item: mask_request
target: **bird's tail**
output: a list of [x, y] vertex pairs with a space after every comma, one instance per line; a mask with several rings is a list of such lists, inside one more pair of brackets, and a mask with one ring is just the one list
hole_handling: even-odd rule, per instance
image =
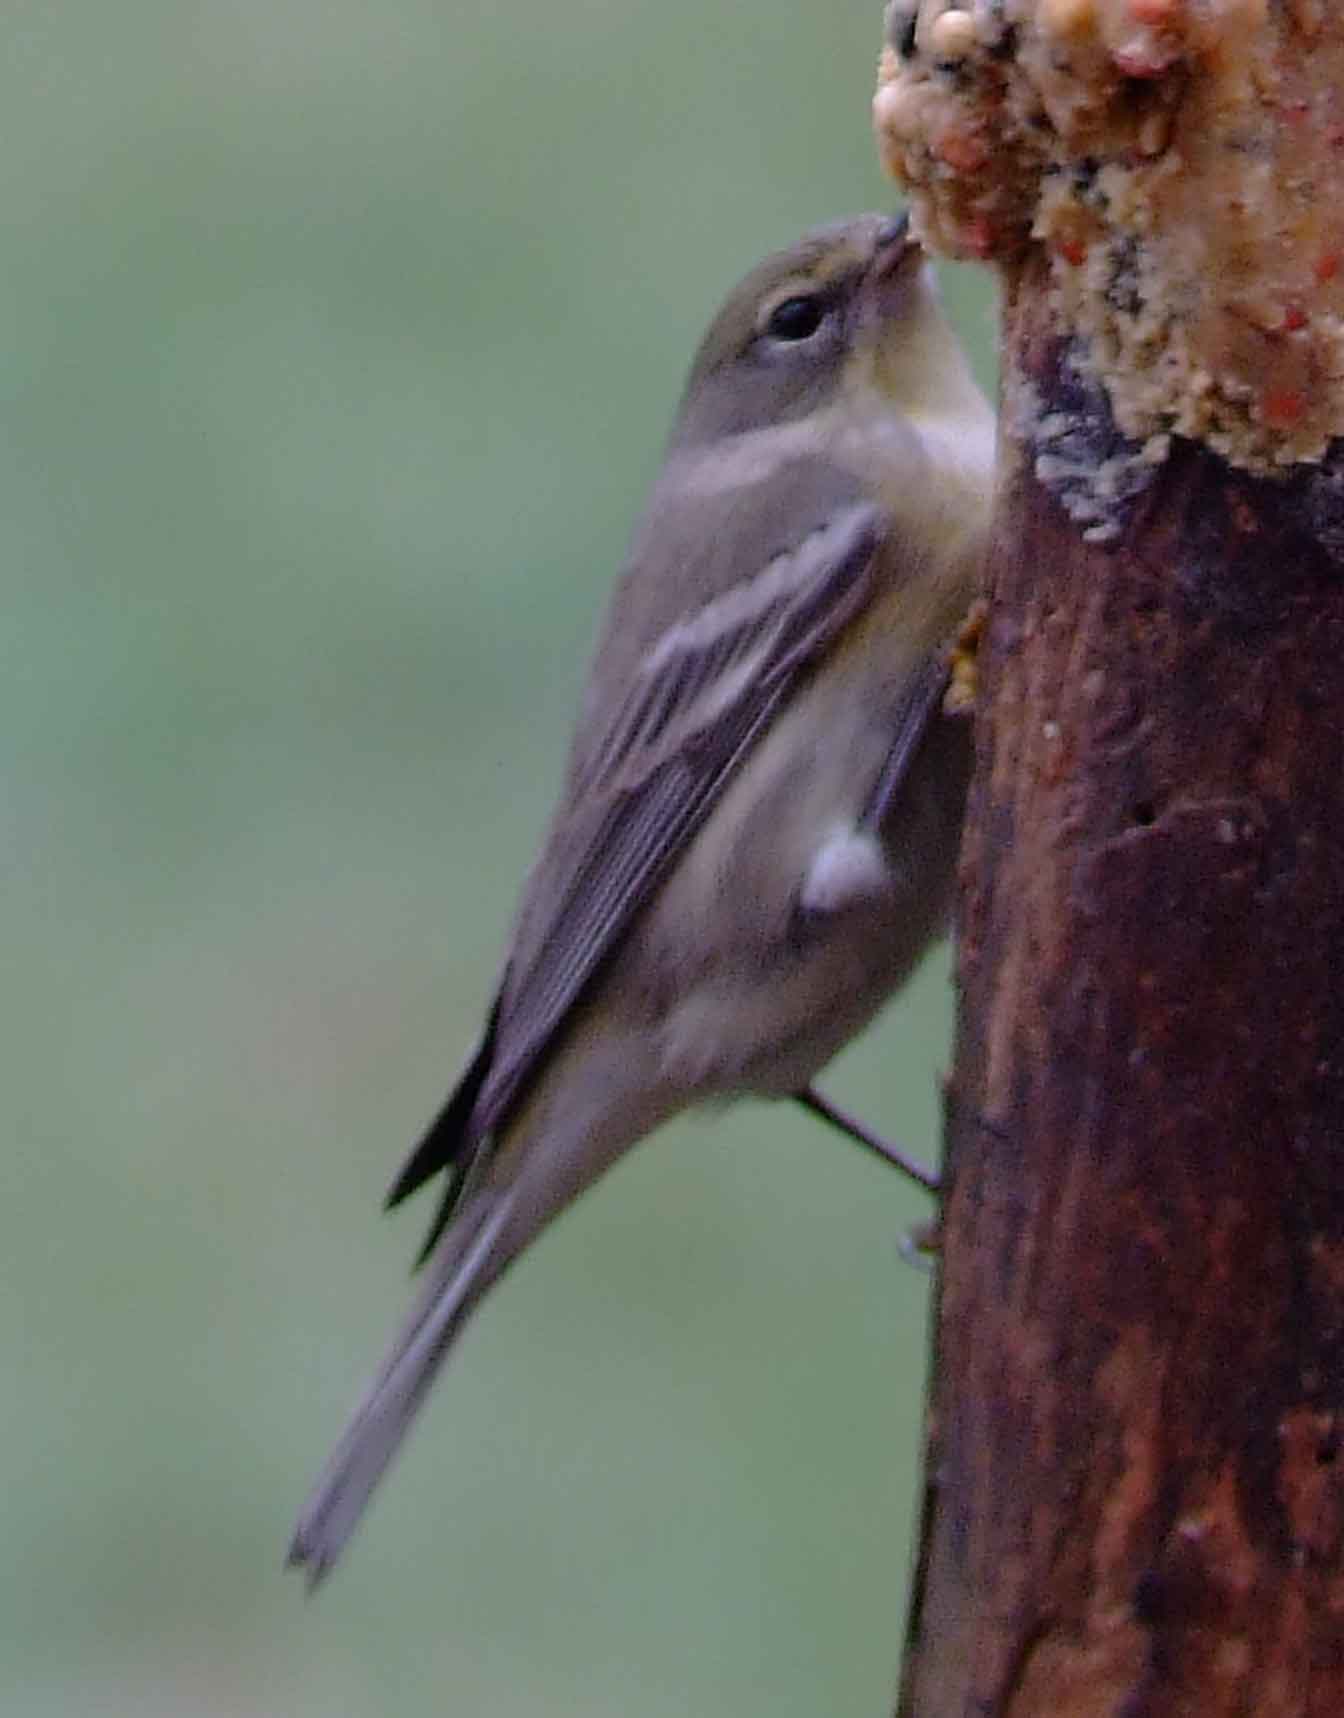
[[509, 1255], [500, 1244], [513, 1207], [516, 1185], [500, 1190], [481, 1190], [455, 1220], [453, 1228], [428, 1264], [428, 1281], [300, 1514], [288, 1555], [288, 1565], [304, 1568], [310, 1590], [320, 1583], [338, 1559], [382, 1475], [394, 1457], [460, 1329], [480, 1297], [500, 1273]]

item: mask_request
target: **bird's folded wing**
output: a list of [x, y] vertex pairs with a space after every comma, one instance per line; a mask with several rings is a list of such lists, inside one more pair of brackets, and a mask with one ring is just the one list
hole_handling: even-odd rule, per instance
[[[530, 933], [505, 975], [489, 1036], [473, 1063], [469, 1104], [454, 1097], [401, 1171], [388, 1197], [394, 1204], [451, 1161], [453, 1194], [477, 1145], [505, 1119], [554, 1037], [635, 914], [703, 823], [733, 773], [784, 702], [802, 671], [818, 657], [867, 603], [884, 517], [871, 503], [848, 506], [765, 566], [665, 629], [644, 653], [614, 716], [586, 749], [529, 887], [523, 915]], [[429, 1241], [431, 1247], [449, 1212], [443, 1211]]]

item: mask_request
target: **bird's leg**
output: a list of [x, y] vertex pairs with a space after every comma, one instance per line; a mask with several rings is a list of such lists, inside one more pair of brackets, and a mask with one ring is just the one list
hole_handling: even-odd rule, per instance
[[832, 1102], [813, 1086], [809, 1086], [793, 1095], [802, 1106], [826, 1121], [853, 1140], [901, 1171], [931, 1195], [939, 1191], [939, 1179], [932, 1171], [869, 1129], [852, 1115]]

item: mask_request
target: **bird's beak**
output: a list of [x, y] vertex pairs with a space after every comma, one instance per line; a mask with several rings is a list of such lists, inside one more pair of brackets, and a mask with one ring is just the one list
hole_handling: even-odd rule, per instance
[[880, 229], [876, 237], [870, 268], [870, 278], [880, 284], [898, 277], [923, 251], [911, 234], [908, 213], [902, 212]]
[[925, 254], [918, 242], [910, 233], [908, 217], [902, 214], [889, 222], [878, 232], [861, 291], [860, 317], [869, 328], [883, 329], [892, 317], [900, 313], [910, 305], [913, 283]]

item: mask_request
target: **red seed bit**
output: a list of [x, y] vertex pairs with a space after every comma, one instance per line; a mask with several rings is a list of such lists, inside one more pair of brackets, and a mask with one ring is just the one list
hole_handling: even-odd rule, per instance
[[942, 137], [935, 148], [940, 158], [956, 172], [964, 174], [974, 173], [984, 167], [988, 159], [988, 152], [983, 138], [969, 128], [951, 127]]
[[998, 241], [997, 229], [988, 216], [977, 214], [969, 217], [959, 228], [960, 247], [966, 255], [981, 261], [988, 261], [994, 256]]
[[1290, 429], [1300, 422], [1305, 410], [1305, 400], [1300, 390], [1283, 388], [1267, 388], [1261, 396], [1261, 420], [1267, 427], [1277, 429]]
[[1290, 303], [1284, 309], [1282, 327], [1284, 331], [1293, 332], [1299, 331], [1307, 325], [1309, 319], [1306, 311], [1300, 304]]
[[1331, 251], [1322, 253], [1317, 259], [1313, 269], [1317, 282], [1323, 284], [1335, 278], [1339, 271], [1340, 261], [1338, 253]]
[[1136, 23], [1152, 27], [1160, 27], [1171, 23], [1176, 9], [1176, 0], [1130, 0], [1129, 11]]
[[1074, 267], [1079, 267], [1085, 262], [1087, 255], [1087, 246], [1081, 239], [1074, 237], [1067, 237], [1060, 240], [1057, 247], [1059, 253], [1067, 263]]

